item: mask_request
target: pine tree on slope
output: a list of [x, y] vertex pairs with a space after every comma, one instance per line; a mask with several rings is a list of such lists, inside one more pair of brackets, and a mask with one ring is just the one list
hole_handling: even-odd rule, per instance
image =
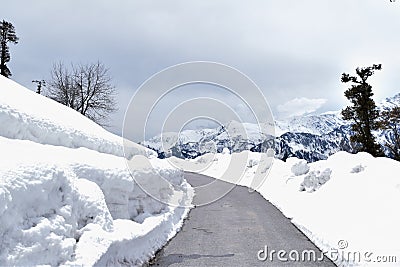
[[8, 22], [4, 20], [0, 22], [0, 75], [2, 75], [6, 77], [10, 77], [11, 76], [11, 72], [7, 66], [8, 65], [5, 64], [9, 62], [11, 58], [8, 45], [9, 42], [15, 44], [17, 44], [19, 39], [16, 35], [14, 26], [9, 22]]
[[379, 127], [378, 119], [379, 113], [374, 100], [372, 98], [373, 94], [371, 85], [367, 83], [367, 79], [374, 74], [374, 70], [381, 70], [381, 64], [374, 64], [372, 67], [358, 68], [356, 70], [357, 76], [352, 76], [343, 72], [341, 80], [344, 84], [349, 82], [353, 83], [350, 88], [345, 91], [346, 98], [349, 99], [352, 104], [351, 106], [347, 106], [342, 112], [342, 119], [352, 121], [352, 127], [353, 135], [350, 137], [352, 142], [356, 143], [356, 151], [364, 151], [376, 156], [384, 156], [381, 146], [377, 143], [371, 131], [377, 130]]

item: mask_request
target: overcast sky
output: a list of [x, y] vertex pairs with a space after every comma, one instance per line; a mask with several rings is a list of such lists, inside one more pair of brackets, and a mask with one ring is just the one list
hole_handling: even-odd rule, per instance
[[[287, 0], [234, 1], [230, 0], [173, 1], [95, 0], [38, 0], [32, 1], [22, 0], [0, 1], [0, 18], [12, 22], [20, 39], [19, 44], [10, 48], [12, 57], [9, 67], [13, 75], [12, 79], [33, 90], [36, 86], [30, 82], [34, 79], [48, 79], [52, 64], [57, 61], [80, 63], [102, 61], [109, 69], [118, 92], [119, 111], [112, 118], [110, 131], [120, 134], [125, 110], [130, 98], [138, 87], [153, 74], [171, 65], [194, 60], [215, 61], [229, 65], [245, 73], [262, 89], [271, 107], [275, 117], [280, 118], [296, 115], [342, 109], [347, 103], [343, 95], [346, 86], [340, 83], [341, 72], [353, 73], [356, 66], [368, 66], [374, 63], [383, 63], [383, 70], [375, 74], [371, 79], [377, 101], [400, 92], [400, 0], [394, 3], [387, 0], [305, 0], [301, 1]], [[176, 94], [176, 99], [183, 99], [185, 94]], [[214, 93], [225, 98], [223, 91]], [[210, 89], [204, 91], [213, 94]]]

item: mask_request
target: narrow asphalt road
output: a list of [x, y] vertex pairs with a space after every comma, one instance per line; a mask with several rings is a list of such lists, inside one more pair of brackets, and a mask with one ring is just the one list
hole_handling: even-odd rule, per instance
[[[322, 266], [326, 267], [335, 266], [326, 256], [321, 260], [309, 260], [307, 255], [312, 255], [311, 250], [315, 253], [317, 259], [322, 255], [319, 249], [302, 234], [277, 208], [267, 201], [257, 192], [249, 193], [246, 187], [236, 186], [232, 191], [217, 201], [210, 204], [192, 209], [181, 230], [156, 256], [150, 263], [151, 266]], [[296, 250], [299, 254], [300, 261], [289, 260], [285, 261], [279, 260], [277, 254], [273, 253], [273, 258], [269, 257], [264, 261], [258, 260], [258, 253], [261, 258], [266, 257], [265, 253], [259, 253], [260, 250], [265, 250], [266, 245], [268, 249], [268, 256], [272, 250], [278, 251], [283, 250], [288, 253], [283, 257], [289, 259], [289, 253], [295, 257]], [[212, 178], [196, 174], [186, 173], [187, 180], [193, 186], [204, 185], [214, 180]], [[301, 261], [302, 253], [307, 250], [304, 255], [307, 261]], [[208, 192], [201, 191], [201, 195]]]

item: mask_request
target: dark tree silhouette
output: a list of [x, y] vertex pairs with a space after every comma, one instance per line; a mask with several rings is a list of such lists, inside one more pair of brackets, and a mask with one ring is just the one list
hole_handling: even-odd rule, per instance
[[41, 94], [41, 88], [45, 86], [46, 86], [46, 81], [44, 80], [33, 80], [32, 83], [36, 83], [37, 85], [37, 91], [35, 91], [39, 94]]
[[356, 71], [357, 76], [352, 76], [343, 72], [341, 80], [344, 84], [349, 82], [353, 83], [350, 88], [345, 91], [346, 98], [349, 99], [352, 104], [351, 106], [347, 106], [342, 112], [342, 116], [344, 120], [352, 121], [352, 127], [353, 135], [350, 137], [352, 142], [356, 143], [356, 151], [364, 151], [376, 156], [383, 156], [383, 152], [380, 146], [376, 141], [372, 133], [373, 130], [377, 130], [379, 127], [378, 122], [379, 112], [373, 99], [372, 98], [373, 94], [371, 85], [367, 83], [367, 79], [374, 74], [374, 70], [381, 70], [381, 64], [375, 64], [371, 67], [357, 68]]
[[385, 144], [389, 151], [389, 156], [398, 161], [400, 161], [400, 106], [397, 106], [389, 110], [383, 111], [381, 115], [380, 128], [384, 130], [388, 130], [388, 138], [390, 141]]
[[9, 62], [11, 58], [9, 50], [8, 43], [10, 43], [17, 44], [19, 39], [16, 35], [14, 26], [9, 22], [8, 22], [4, 20], [0, 22], [0, 75], [2, 75], [6, 77], [10, 77], [12, 75], [10, 70], [9, 69], [6, 64], [7, 63]]
[[115, 87], [111, 83], [111, 79], [108, 74], [108, 70], [102, 63], [98, 62], [93, 64], [81, 65], [71, 65], [70, 70], [60, 62], [53, 65], [51, 72], [51, 79], [47, 83], [47, 96], [58, 102], [78, 111], [83, 115], [91, 119], [101, 125], [105, 126], [109, 115], [117, 110], [115, 98]]

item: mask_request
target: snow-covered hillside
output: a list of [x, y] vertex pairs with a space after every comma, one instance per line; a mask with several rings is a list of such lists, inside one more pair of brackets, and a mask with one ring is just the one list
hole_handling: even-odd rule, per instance
[[[124, 156], [124, 150], [119, 137], [107, 131], [92, 121], [81, 115], [75, 111], [65, 107], [54, 101], [45, 97], [38, 95], [8, 79], [1, 77], [0, 86], [1, 86], [0, 111], [0, 136], [15, 139], [30, 140], [37, 143], [69, 147], [70, 148], [84, 147], [104, 153], [115, 155], [120, 157]], [[130, 158], [134, 155], [141, 154], [150, 156], [154, 152], [132, 142], [131, 143], [125, 142], [128, 146], [125, 151], [126, 157]]]
[[[275, 121], [275, 139], [270, 136], [263, 136], [259, 134], [259, 128], [256, 124], [243, 123], [243, 126], [247, 133], [240, 136], [229, 136], [226, 131], [235, 132], [235, 128], [239, 129], [242, 125], [238, 126], [238, 122], [231, 122], [226, 125], [214, 129], [186, 130], [179, 133], [168, 133], [161, 141], [161, 136], [156, 136], [142, 143], [143, 145], [156, 151], [161, 158], [165, 157], [174, 156], [182, 158], [194, 158], [209, 152], [217, 151], [218, 153], [222, 152], [224, 148], [228, 148], [232, 152], [239, 152], [247, 150], [258, 152], [265, 152], [268, 148], [273, 147], [277, 158], [284, 160], [290, 157], [297, 157], [312, 162], [325, 159], [339, 151], [343, 151], [352, 152], [353, 150], [350, 140], [351, 128], [349, 122], [341, 119], [340, 111], [335, 112], [329, 112], [318, 115], [299, 116], [290, 118], [284, 121]], [[400, 106], [400, 93], [395, 96], [387, 99], [378, 104], [378, 108], [381, 110], [396, 106]], [[374, 133], [382, 146], [392, 137], [384, 131], [378, 131]], [[388, 155], [390, 151], [386, 151]]]
[[[339, 152], [325, 160], [312, 163], [308, 163], [304, 160], [290, 157], [286, 162], [276, 159], [271, 164], [265, 154], [245, 151], [238, 154], [221, 153], [211, 157], [207, 154], [191, 160], [184, 160], [173, 157], [169, 159], [182, 166], [191, 169], [203, 169], [195, 165], [203, 166], [206, 162], [211, 163], [201, 174], [233, 182], [234, 177], [224, 175], [233, 157], [247, 158], [247, 166], [241, 179], [237, 184], [249, 187], [257, 185], [255, 189], [276, 206], [329, 257], [339, 266], [400, 266], [400, 249], [398, 243], [400, 239], [400, 217], [397, 211], [400, 200], [400, 180], [398, 174], [400, 170], [400, 163], [387, 158], [375, 158], [366, 153], [350, 154], [346, 152]], [[261, 185], [253, 181], [260, 180], [268, 172], [270, 173]]]
[[[173, 207], [155, 200], [144, 192], [135, 183], [127, 167], [121, 138], [110, 133], [73, 110], [35, 93], [0, 75], [0, 254], [0, 265], [81, 265], [139, 265], [147, 260], [176, 233], [188, 211], [187, 208]], [[132, 174], [151, 185], [153, 195], [166, 203], [172, 199], [183, 206], [190, 205], [193, 195], [192, 187], [183, 179], [183, 174], [156, 157], [153, 152], [135, 143], [128, 143], [125, 153], [130, 162], [148, 162], [148, 165], [138, 164]], [[161, 174], [169, 182], [161, 183], [152, 183]]]

